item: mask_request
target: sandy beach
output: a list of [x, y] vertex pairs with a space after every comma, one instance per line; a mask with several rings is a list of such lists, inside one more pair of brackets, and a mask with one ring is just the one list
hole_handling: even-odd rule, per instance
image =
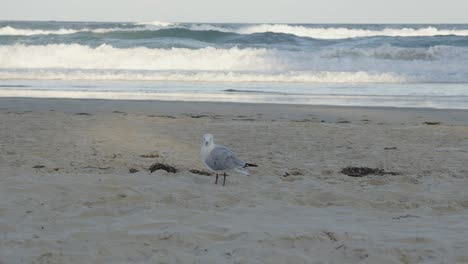
[[[468, 111], [448, 110], [211, 103], [0, 98], [0, 263], [281, 263], [468, 263]], [[251, 170], [252, 176], [230, 174], [226, 186], [214, 185], [214, 176], [200, 175], [189, 170], [205, 171], [199, 155], [202, 134], [213, 133], [217, 142], [232, 149], [240, 158], [260, 165]], [[351, 177], [340, 172], [347, 166], [378, 168], [394, 174]], [[150, 173], [148, 169], [155, 162], [176, 167], [176, 174], [160, 170]]]

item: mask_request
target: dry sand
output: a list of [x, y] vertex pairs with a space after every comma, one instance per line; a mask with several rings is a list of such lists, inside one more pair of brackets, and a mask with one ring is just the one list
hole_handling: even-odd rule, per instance
[[[0, 263], [468, 263], [468, 111], [391, 109], [192, 103], [17, 99], [0, 99]], [[236, 151], [241, 158], [258, 164], [251, 176], [233, 175], [228, 177], [226, 186], [214, 185], [214, 177], [190, 173], [191, 169], [204, 170], [198, 154], [202, 136], [206, 132], [214, 133], [216, 141]], [[354, 178], [341, 174], [340, 170], [348, 165], [380, 168], [402, 174]], [[174, 174], [159, 170], [151, 174], [147, 169], [156, 161], [174, 166], [180, 171]], [[443, 122], [439, 125], [424, 125], [424, 121]], [[130, 167], [140, 171], [130, 174]]]

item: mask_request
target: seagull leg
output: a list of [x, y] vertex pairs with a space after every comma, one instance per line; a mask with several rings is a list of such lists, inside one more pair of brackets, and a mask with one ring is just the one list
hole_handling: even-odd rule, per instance
[[224, 171], [223, 175], [224, 179], [223, 177], [223, 186], [225, 186], [226, 174]]
[[216, 179], [215, 184], [217, 184], [218, 178], [218, 174], [216, 172]]

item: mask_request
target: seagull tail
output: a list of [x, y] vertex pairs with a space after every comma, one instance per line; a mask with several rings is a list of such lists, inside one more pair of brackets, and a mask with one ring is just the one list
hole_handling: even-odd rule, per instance
[[251, 167], [258, 167], [258, 165], [250, 163], [245, 163], [244, 167], [242, 168]]
[[241, 169], [235, 169], [235, 171], [244, 175], [249, 176], [250, 176], [250, 174], [247, 170]]

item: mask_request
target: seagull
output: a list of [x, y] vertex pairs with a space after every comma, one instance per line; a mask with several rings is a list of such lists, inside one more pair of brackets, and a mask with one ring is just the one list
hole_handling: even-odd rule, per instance
[[215, 184], [217, 184], [219, 175], [222, 171], [224, 177], [223, 182], [223, 186], [225, 185], [226, 175], [227, 177], [226, 171], [235, 171], [242, 174], [246, 175], [250, 175], [248, 171], [244, 168], [251, 167], [257, 167], [256, 164], [247, 163], [241, 160], [231, 151], [227, 148], [223, 146], [214, 144], [214, 138], [212, 134], [205, 134], [203, 137], [203, 143], [201, 149], [201, 154], [204, 165], [211, 171], [216, 173], [216, 179]]

